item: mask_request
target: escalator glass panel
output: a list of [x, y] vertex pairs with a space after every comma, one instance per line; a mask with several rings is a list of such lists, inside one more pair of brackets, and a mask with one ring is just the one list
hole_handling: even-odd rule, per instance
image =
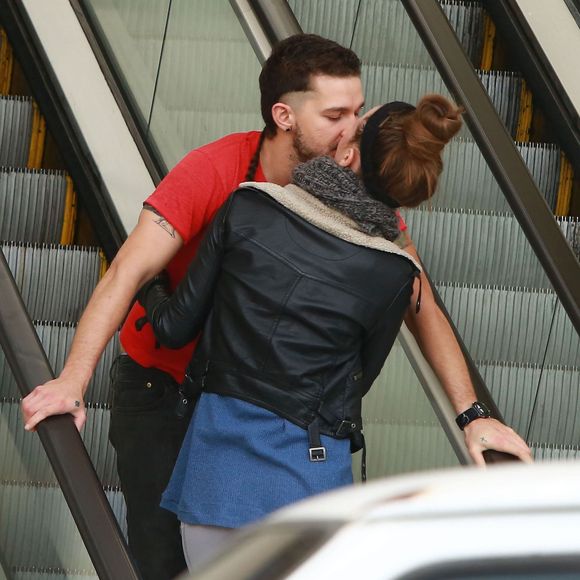
[[188, 151], [231, 133], [252, 130], [260, 130], [263, 126], [259, 105], [258, 77], [260, 65], [229, 3], [225, 1], [205, 0], [172, 0], [171, 9], [150, 126], [150, 133], [168, 167], [173, 167]]
[[149, 122], [153, 101], [157, 76], [171, 0], [84, 0], [83, 4], [87, 9], [98, 35], [135, 105], [142, 124], [146, 126]]

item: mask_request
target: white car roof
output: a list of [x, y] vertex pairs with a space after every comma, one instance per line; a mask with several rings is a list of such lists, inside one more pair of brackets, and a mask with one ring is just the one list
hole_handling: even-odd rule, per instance
[[538, 511], [555, 508], [580, 510], [580, 462], [551, 462], [529, 465], [518, 463], [493, 466], [484, 469], [472, 467], [458, 468], [387, 478], [345, 488], [300, 502], [277, 512], [270, 518], [270, 522], [322, 521], [329, 520], [350, 521], [364, 519], [380, 519], [413, 517], [431, 515], [482, 513], [492, 510], [506, 511]]

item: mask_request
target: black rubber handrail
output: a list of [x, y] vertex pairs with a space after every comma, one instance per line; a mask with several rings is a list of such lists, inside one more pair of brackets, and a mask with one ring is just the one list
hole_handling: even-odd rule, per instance
[[[103, 580], [138, 580], [140, 577], [128, 552], [125, 541], [84, 445], [71, 416], [67, 414], [47, 418], [38, 425], [37, 431], [70, 510], [99, 578]], [[27, 396], [36, 386], [53, 379], [54, 375], [42, 346], [27, 312], [4, 255], [0, 250], [0, 343], [22, 396]]]
[[511, 207], [513, 212], [577, 332], [580, 333], [580, 265], [567, 241], [558, 226], [547, 204], [489, 98], [471, 63], [466, 55], [437, 0], [401, 0], [448, 88], [458, 103], [466, 109], [465, 117], [472, 134]]
[[564, 0], [564, 1], [579, 27], [580, 29], [580, 0]]

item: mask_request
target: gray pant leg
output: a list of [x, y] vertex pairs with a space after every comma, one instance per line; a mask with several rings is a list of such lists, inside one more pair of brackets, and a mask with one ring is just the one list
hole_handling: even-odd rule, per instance
[[197, 525], [186, 524], [181, 522], [181, 532], [183, 549], [187, 566], [190, 572], [196, 571], [214, 556], [229, 540], [236, 531], [236, 529], [213, 526]]

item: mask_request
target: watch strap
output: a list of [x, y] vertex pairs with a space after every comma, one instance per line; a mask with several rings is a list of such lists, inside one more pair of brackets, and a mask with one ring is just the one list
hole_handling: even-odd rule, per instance
[[491, 412], [489, 410], [486, 405], [478, 401], [475, 401], [472, 406], [465, 411], [459, 414], [456, 418], [456, 422], [459, 428], [462, 430], [469, 424], [473, 421], [477, 419], [484, 418], [488, 418], [491, 416]]

